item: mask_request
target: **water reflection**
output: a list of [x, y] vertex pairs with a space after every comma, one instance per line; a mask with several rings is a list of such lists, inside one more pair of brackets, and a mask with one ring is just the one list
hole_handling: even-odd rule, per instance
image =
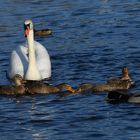
[[[44, 135], [46, 137], [50, 135], [49, 133], [53, 133], [53, 131], [48, 133], [47, 127], [53, 122], [54, 115], [57, 110], [56, 110], [55, 106], [48, 105], [50, 104], [48, 103], [52, 101], [51, 97], [50, 99], [47, 99], [45, 96], [46, 101], [41, 100], [45, 97], [41, 96], [39, 96], [37, 97], [39, 98], [26, 96], [24, 97], [15, 98], [15, 100], [17, 104], [17, 113], [18, 123], [20, 126], [20, 130], [25, 130], [23, 131], [27, 132], [27, 136], [26, 137], [30, 138], [30, 137], [34, 139], [43, 139]], [[40, 98], [40, 101], [37, 99]]]

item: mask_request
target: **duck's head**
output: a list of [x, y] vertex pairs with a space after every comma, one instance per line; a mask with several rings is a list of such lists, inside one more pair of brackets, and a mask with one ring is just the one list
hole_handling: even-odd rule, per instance
[[128, 68], [126, 66], [122, 68], [122, 76], [124, 77], [128, 77], [129, 73]]
[[84, 91], [92, 89], [93, 85], [92, 83], [83, 83], [83, 85], [82, 83], [76, 91], [77, 92], [84, 92]]
[[33, 24], [32, 20], [26, 20], [24, 23], [24, 34], [26, 38], [28, 36], [30, 31], [33, 30]]
[[18, 86], [22, 85], [26, 82], [24, 81], [22, 76], [18, 74], [16, 74], [13, 79], [14, 84], [17, 86]]
[[65, 90], [69, 91], [73, 93], [75, 93], [75, 89], [73, 89], [70, 85], [66, 83], [62, 83], [62, 84], [57, 85], [57, 89], [58, 87], [60, 91]]
[[128, 68], [128, 66], [127, 68], [126, 66], [122, 68], [122, 76], [121, 80], [127, 80], [132, 84], [130, 85], [134, 84], [134, 81], [130, 78]]

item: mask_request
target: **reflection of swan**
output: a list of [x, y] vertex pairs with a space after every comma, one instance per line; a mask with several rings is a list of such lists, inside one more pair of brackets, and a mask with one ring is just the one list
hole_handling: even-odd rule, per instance
[[13, 51], [11, 55], [10, 64], [9, 77], [12, 78], [15, 74], [19, 74], [25, 78], [23, 79], [30, 80], [41, 80], [47, 78], [49, 78], [51, 75], [51, 64], [49, 55], [46, 49], [38, 42], [34, 41], [34, 35], [33, 28], [33, 24], [31, 20], [26, 20], [24, 25], [25, 33], [25, 37], [27, 37], [27, 42], [26, 44], [19, 47], [15, 50]]

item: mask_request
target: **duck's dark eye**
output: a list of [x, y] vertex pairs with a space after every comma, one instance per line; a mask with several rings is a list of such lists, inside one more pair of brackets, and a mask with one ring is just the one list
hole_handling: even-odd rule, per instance
[[30, 23], [28, 24], [24, 24], [24, 30], [28, 29], [27, 28], [28, 26], [30, 30]]

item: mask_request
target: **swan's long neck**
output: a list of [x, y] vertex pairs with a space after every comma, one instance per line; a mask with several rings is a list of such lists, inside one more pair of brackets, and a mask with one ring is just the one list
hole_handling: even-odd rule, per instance
[[35, 54], [34, 41], [34, 34], [33, 30], [30, 30], [29, 33], [28, 37], [27, 35], [28, 50], [28, 55], [29, 53], [28, 60], [28, 64], [29, 62], [28, 66], [27, 73], [26, 71], [25, 78], [27, 80], [41, 80], [41, 75], [39, 71], [37, 66]]
[[28, 37], [27, 36], [28, 49], [29, 57], [28, 55], [29, 59], [28, 57], [29, 61], [29, 65], [36, 65], [35, 53], [34, 44], [34, 37], [33, 33], [34, 35], [33, 30], [30, 30]]

